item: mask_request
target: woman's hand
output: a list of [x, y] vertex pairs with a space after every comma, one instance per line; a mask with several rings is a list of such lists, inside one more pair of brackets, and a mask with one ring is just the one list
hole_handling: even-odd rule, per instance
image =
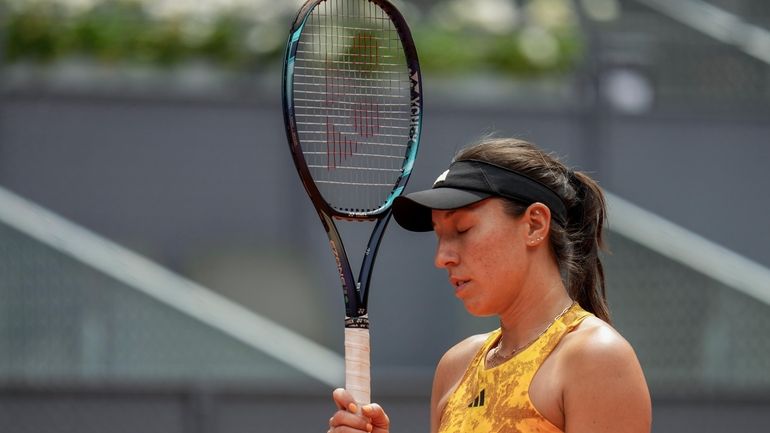
[[363, 432], [380, 433], [389, 433], [389, 419], [382, 408], [376, 403], [369, 404], [359, 407], [354, 400], [351, 394], [343, 389], [340, 388], [333, 391], [333, 398], [338, 408], [340, 408], [329, 421], [329, 433], [359, 433]]

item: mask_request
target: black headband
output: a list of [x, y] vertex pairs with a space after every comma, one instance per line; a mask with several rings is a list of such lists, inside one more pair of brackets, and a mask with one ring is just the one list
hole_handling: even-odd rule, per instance
[[436, 209], [444, 210], [460, 208], [492, 196], [508, 198], [528, 205], [537, 202], [545, 204], [551, 211], [553, 218], [562, 226], [566, 225], [567, 217], [567, 208], [557, 193], [540, 182], [521, 173], [488, 162], [475, 160], [461, 160], [453, 163], [436, 181], [431, 189], [413, 193], [397, 198], [393, 206], [394, 217], [401, 226], [410, 231], [432, 231], [431, 210]]

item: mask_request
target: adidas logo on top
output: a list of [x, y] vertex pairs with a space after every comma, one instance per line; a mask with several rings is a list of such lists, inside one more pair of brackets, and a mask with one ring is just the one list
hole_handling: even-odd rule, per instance
[[470, 407], [479, 407], [484, 406], [485, 402], [485, 389], [482, 389], [472, 402], [467, 406]]

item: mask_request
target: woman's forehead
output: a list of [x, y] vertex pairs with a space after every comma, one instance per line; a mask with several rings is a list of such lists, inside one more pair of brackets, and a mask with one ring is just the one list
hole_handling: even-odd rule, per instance
[[436, 219], [450, 219], [456, 217], [461, 217], [467, 214], [481, 212], [492, 211], [493, 208], [498, 207], [502, 208], [502, 199], [495, 197], [491, 197], [473, 203], [460, 208], [446, 210], [432, 209], [432, 218], [435, 225]]

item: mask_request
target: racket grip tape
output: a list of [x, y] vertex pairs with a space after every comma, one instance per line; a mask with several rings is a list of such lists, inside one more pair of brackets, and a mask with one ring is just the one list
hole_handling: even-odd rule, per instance
[[369, 329], [365, 328], [345, 328], [345, 387], [353, 396], [358, 405], [371, 403], [370, 376], [370, 342]]

